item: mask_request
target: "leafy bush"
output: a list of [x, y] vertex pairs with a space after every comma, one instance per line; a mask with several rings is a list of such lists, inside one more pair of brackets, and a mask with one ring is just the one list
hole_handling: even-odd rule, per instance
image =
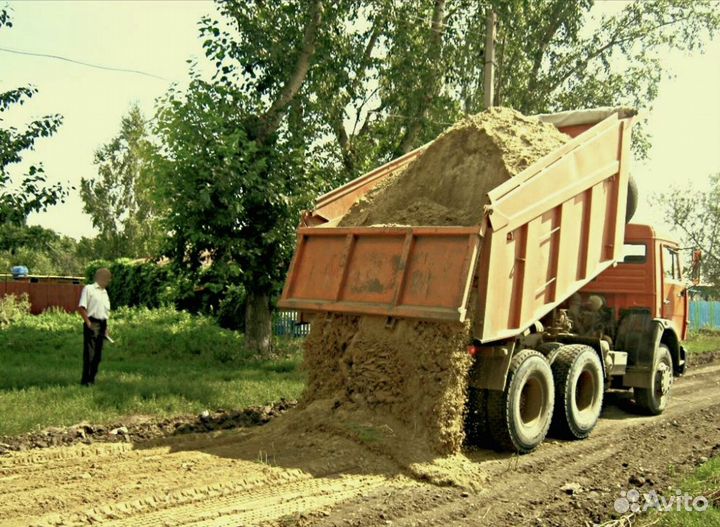
[[27, 294], [23, 294], [19, 297], [12, 294], [0, 297], [0, 327], [8, 325], [21, 319], [30, 313], [30, 302]]
[[244, 309], [246, 292], [242, 286], [229, 284], [211, 268], [200, 272], [195, 282], [187, 277], [175, 274], [170, 265], [163, 265], [143, 260], [118, 259], [113, 261], [103, 260], [96, 260], [90, 263], [86, 269], [85, 275], [87, 282], [92, 282], [97, 269], [104, 267], [110, 269], [113, 277], [108, 289], [113, 307], [140, 307], [155, 308], [165, 306], [173, 306], [181, 310], [213, 316], [220, 326], [227, 329], [240, 330], [244, 329]]
[[174, 303], [174, 297], [171, 285], [173, 279], [169, 267], [142, 260], [119, 259], [114, 261], [96, 260], [87, 265], [85, 276], [88, 282], [92, 282], [96, 271], [100, 268], [107, 267], [111, 272], [113, 277], [108, 289], [111, 300], [114, 307], [158, 307]]

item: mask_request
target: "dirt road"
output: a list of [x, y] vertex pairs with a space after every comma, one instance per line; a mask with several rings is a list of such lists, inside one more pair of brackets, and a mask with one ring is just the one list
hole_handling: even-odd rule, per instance
[[281, 445], [259, 445], [252, 430], [195, 435], [133, 445], [128, 443], [83, 445], [18, 452], [0, 458], [0, 526], [51, 525], [167, 526], [171, 525], [226, 526], [267, 524], [280, 525], [365, 526], [386, 525], [584, 525], [612, 518], [614, 501], [622, 490], [635, 486], [661, 491], [704, 458], [720, 452], [720, 365], [715, 363], [693, 369], [675, 384], [671, 405], [664, 415], [652, 418], [638, 417], [629, 412], [631, 404], [625, 397], [613, 393], [598, 427], [589, 440], [574, 442], [549, 440], [534, 454], [518, 457], [482, 450], [466, 453], [479, 476], [478, 491], [432, 485], [407, 476], [394, 462], [373, 451], [349, 458], [342, 438], [314, 436], [301, 448], [283, 449]]

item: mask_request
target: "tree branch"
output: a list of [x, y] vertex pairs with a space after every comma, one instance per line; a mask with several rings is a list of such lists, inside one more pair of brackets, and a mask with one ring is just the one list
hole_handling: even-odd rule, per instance
[[307, 76], [311, 61], [316, 49], [317, 35], [321, 23], [323, 4], [322, 0], [314, 0], [310, 6], [309, 17], [304, 30], [302, 49], [296, 61], [291, 75], [284, 85], [276, 99], [261, 119], [263, 123], [259, 136], [261, 141], [276, 131], [279, 126], [282, 112], [293, 100], [301, 88]]

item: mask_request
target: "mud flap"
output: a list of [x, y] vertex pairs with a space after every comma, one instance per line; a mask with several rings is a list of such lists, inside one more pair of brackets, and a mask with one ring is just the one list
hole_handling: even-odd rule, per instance
[[675, 376], [679, 377], [685, 374], [687, 370], [687, 352], [685, 348], [681, 345], [679, 349], [678, 363], [677, 364], [674, 372]]
[[500, 391], [504, 390], [515, 344], [513, 343], [505, 346], [497, 346], [479, 347], [472, 367], [469, 374], [469, 385], [474, 388]]

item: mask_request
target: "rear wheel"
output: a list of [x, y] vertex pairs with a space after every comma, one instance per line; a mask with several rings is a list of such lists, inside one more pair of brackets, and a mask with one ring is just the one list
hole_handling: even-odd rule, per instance
[[659, 415], [664, 411], [668, 404], [670, 388], [673, 382], [673, 365], [670, 351], [666, 345], [660, 344], [656, 349], [654, 354], [653, 367], [650, 376], [650, 388], [634, 388], [634, 396], [636, 403], [643, 412], [652, 415]]
[[562, 347], [555, 358], [552, 367], [555, 386], [555, 401], [552, 428], [553, 433], [565, 437], [580, 439], [586, 438], [592, 431], [596, 425], [601, 412], [604, 392], [604, 378], [602, 366], [597, 353], [593, 348], [583, 345], [568, 345]]
[[553, 413], [554, 391], [552, 373], [549, 364], [543, 355], [533, 350], [523, 350], [516, 354], [511, 361], [505, 390], [501, 392], [493, 390], [488, 391], [487, 405], [489, 430], [496, 448], [526, 453], [536, 448], [546, 437]]

